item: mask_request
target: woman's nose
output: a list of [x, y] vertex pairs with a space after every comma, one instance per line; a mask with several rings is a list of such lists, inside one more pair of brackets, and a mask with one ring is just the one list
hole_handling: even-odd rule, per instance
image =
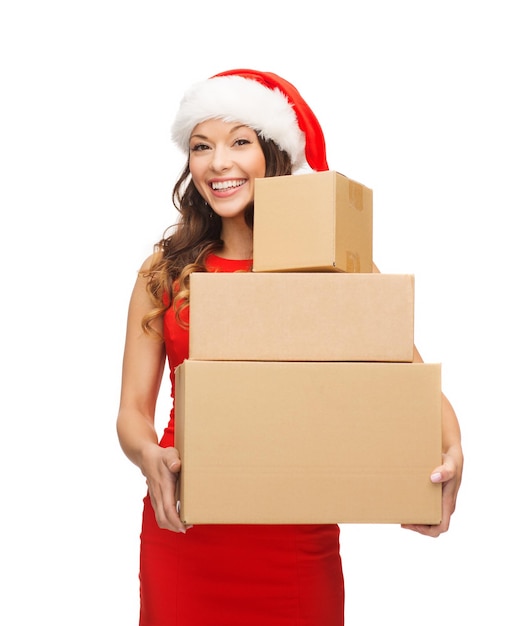
[[211, 164], [211, 168], [215, 171], [223, 171], [229, 168], [231, 164], [231, 160], [227, 148], [223, 146], [219, 146], [214, 148], [212, 156]]

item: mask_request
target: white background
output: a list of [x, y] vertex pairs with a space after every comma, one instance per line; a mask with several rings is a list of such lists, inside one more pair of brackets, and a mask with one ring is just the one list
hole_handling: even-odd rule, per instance
[[[342, 526], [347, 626], [499, 623], [517, 626], [532, 623], [530, 603], [530, 374], [530, 247], [532, 108], [530, 89], [532, 41], [526, 1], [331, 1], [205, 2], [93, 0], [89, 2], [22, 0], [2, 5], [0, 17], [1, 89], [1, 356], [2, 370], [0, 454], [2, 487], [0, 566], [0, 622], [10, 626], [35, 624], [133, 626], [138, 620], [137, 563], [143, 478], [120, 451], [115, 433], [126, 310], [137, 267], [175, 217], [170, 192], [184, 159], [169, 140], [169, 129], [183, 91], [190, 83], [229, 68], [248, 67], [277, 73], [294, 83], [319, 117], [327, 139], [330, 167], [374, 189], [374, 258], [382, 272], [416, 275], [416, 343], [426, 361], [442, 362], [444, 388], [460, 418], [467, 462], [457, 510], [449, 533], [435, 540], [389, 526]], [[170, 402], [163, 396], [159, 409], [161, 423], [166, 420]]]

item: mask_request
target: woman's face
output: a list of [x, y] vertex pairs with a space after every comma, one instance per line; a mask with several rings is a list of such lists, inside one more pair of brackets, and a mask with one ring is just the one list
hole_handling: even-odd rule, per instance
[[247, 126], [233, 122], [227, 122], [217, 119], [211, 119], [197, 125], [192, 132], [189, 144], [189, 166], [193, 183], [203, 198], [220, 217], [227, 218], [242, 216], [245, 209], [254, 199], [254, 179], [265, 177], [266, 161], [255, 131]]

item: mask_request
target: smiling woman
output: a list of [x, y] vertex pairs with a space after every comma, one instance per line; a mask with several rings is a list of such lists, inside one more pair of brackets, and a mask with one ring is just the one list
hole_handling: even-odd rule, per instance
[[[189, 288], [191, 272], [224, 272], [251, 271], [252, 264], [254, 189], [256, 178], [288, 175], [305, 167], [318, 172], [328, 170], [324, 137], [319, 122], [294, 86], [278, 75], [251, 70], [232, 70], [198, 83], [185, 94], [172, 129], [172, 137], [189, 159], [174, 187], [173, 200], [179, 215], [176, 225], [155, 245], [154, 253], [142, 264], [130, 301], [123, 366], [121, 399], [117, 424], [119, 439], [125, 453], [146, 477], [148, 492], [144, 500], [140, 558], [140, 626], [342, 626], [344, 622], [344, 580], [339, 545], [339, 527], [335, 524], [275, 525], [202, 525], [187, 527], [179, 517], [175, 488], [181, 467], [179, 451], [174, 448], [175, 417], [173, 409], [160, 441], [154, 425], [155, 409], [166, 362], [169, 368], [173, 398], [176, 392], [174, 371], [189, 355]], [[443, 484], [441, 525], [408, 527], [423, 534], [436, 536], [447, 530], [460, 485], [462, 458], [459, 426], [451, 404], [443, 397], [443, 461], [427, 479]], [[218, 314], [214, 301], [211, 312]]]

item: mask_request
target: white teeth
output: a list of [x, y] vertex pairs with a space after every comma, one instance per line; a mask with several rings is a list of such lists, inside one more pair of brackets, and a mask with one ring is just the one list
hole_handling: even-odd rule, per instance
[[223, 190], [238, 187], [244, 184], [245, 181], [241, 180], [234, 180], [230, 181], [222, 181], [210, 183], [213, 190]]

